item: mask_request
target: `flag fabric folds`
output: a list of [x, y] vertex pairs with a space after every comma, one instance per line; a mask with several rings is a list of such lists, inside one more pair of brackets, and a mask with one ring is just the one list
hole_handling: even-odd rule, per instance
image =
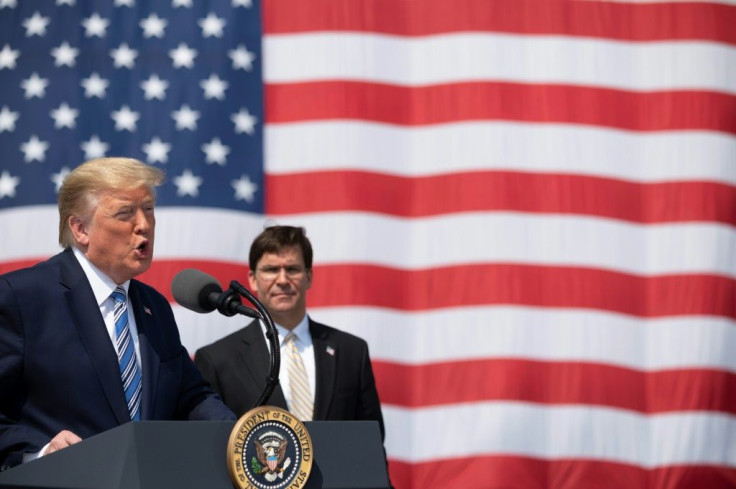
[[[2, 271], [39, 261], [56, 251], [55, 186], [65, 170], [97, 152], [138, 157], [167, 171], [168, 181], [159, 194], [155, 264], [142, 278], [169, 296], [170, 278], [183, 267], [197, 267], [223, 280], [246, 280], [249, 242], [269, 222], [304, 225], [315, 249], [314, 283], [309, 296], [309, 313], [317, 320], [354, 333], [368, 340], [386, 423], [386, 449], [395, 488], [727, 488], [736, 486], [736, 43], [736, 5], [732, 2], [423, 0], [191, 1], [40, 2], [33, 6], [11, 0], [0, 0], [0, 265]], [[171, 301], [186, 345], [193, 350], [243, 326], [243, 319], [190, 313]]]

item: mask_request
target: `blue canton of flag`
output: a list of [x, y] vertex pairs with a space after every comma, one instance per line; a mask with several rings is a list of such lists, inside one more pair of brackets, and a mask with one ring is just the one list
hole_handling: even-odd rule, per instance
[[263, 213], [263, 175], [261, 51], [260, 10], [252, 0], [168, 1], [117, 0], [111, 1], [51, 0], [28, 1], [0, 0], [0, 208], [54, 203], [62, 176], [85, 160], [103, 156], [130, 156], [160, 167], [167, 173], [167, 183], [157, 192], [159, 205], [222, 207], [258, 213]]

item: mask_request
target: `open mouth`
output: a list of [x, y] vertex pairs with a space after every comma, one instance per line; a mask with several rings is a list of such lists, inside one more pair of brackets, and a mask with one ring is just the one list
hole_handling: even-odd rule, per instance
[[149, 244], [148, 241], [142, 241], [136, 248], [137, 251], [142, 254], [146, 254], [147, 253], [149, 248]]

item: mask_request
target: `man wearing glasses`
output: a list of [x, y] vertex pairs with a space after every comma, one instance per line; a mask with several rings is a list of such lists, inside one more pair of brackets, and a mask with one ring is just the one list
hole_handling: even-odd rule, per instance
[[[280, 382], [269, 399], [268, 404], [287, 409], [302, 421], [321, 420], [377, 420], [383, 437], [383, 420], [366, 342], [358, 337], [314, 321], [306, 314], [306, 294], [313, 281], [312, 248], [303, 228], [288, 226], [273, 226], [265, 229], [253, 242], [249, 256], [249, 284], [271, 316], [279, 333], [281, 360]], [[230, 409], [239, 417], [252, 408], [262, 393], [269, 370], [269, 347], [265, 334], [265, 326], [256, 320], [240, 330], [212, 344], [199, 349], [195, 354], [195, 364]]]

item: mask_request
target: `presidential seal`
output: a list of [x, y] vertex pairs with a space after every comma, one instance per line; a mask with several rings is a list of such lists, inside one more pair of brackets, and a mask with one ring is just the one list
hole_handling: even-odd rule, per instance
[[235, 487], [241, 489], [299, 489], [304, 487], [311, 471], [313, 456], [313, 448], [311, 439], [304, 425], [288, 411], [272, 406], [262, 406], [250, 410], [237, 421], [230, 436], [228, 444], [227, 463], [230, 476]]

